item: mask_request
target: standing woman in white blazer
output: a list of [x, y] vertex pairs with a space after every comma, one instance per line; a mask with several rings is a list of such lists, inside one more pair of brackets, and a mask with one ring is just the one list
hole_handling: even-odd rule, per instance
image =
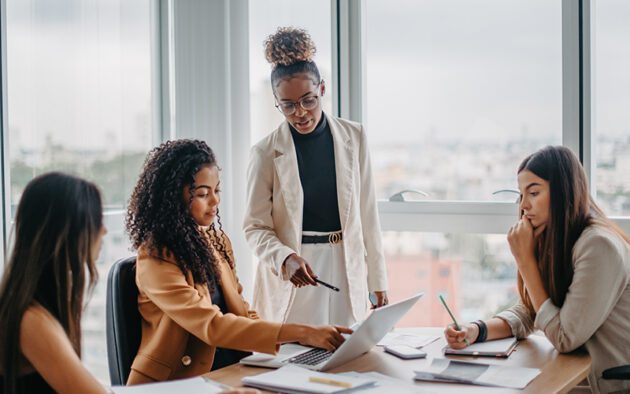
[[[278, 128], [252, 148], [248, 172], [247, 204], [244, 225], [245, 235], [259, 261], [254, 292], [254, 305], [264, 319], [286, 322], [350, 325], [363, 319], [369, 309], [368, 291], [376, 295], [376, 308], [387, 304], [387, 280], [375, 194], [365, 132], [360, 124], [331, 116], [322, 112], [321, 98], [327, 89], [313, 60], [316, 49], [308, 33], [302, 29], [280, 28], [265, 41], [266, 58], [272, 64], [271, 83], [277, 107], [286, 118]], [[318, 284], [315, 278], [340, 288], [339, 293]]]

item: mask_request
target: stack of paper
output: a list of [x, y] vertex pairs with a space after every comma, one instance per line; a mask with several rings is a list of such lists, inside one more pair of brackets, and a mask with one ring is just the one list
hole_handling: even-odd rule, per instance
[[444, 359], [434, 359], [432, 363], [423, 370], [416, 371], [415, 380], [434, 381], [451, 382], [522, 389], [540, 373], [539, 369], [532, 368], [492, 365], [487, 364], [466, 362]]
[[376, 381], [370, 378], [339, 375], [313, 371], [293, 365], [286, 365], [281, 368], [271, 372], [265, 373], [259, 375], [246, 377], [241, 380], [244, 385], [259, 388], [264, 390], [281, 392], [282, 393], [315, 393], [320, 394], [341, 393], [372, 385]]
[[185, 379], [166, 382], [154, 383], [131, 386], [115, 386], [110, 389], [116, 394], [165, 394], [176, 393], [199, 394], [213, 394], [222, 392], [231, 388], [204, 377], [197, 377], [195, 378]]
[[385, 337], [376, 345], [379, 346], [406, 345], [415, 348], [420, 348], [429, 344], [439, 339], [439, 336], [431, 335], [418, 335], [409, 333], [397, 332], [390, 332], [385, 335]]
[[348, 376], [363, 377], [375, 380], [374, 384], [358, 390], [357, 394], [366, 394], [370, 393], [379, 394], [383, 393], [410, 394], [422, 393], [427, 394], [427, 390], [406, 381], [388, 376], [377, 372], [357, 373], [359, 372], [349, 372], [340, 374], [342, 376]]

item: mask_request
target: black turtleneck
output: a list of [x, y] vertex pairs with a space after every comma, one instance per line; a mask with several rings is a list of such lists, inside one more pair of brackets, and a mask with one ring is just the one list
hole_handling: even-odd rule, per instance
[[322, 112], [321, 120], [313, 131], [307, 134], [301, 134], [290, 126], [292, 136], [296, 151], [300, 178], [304, 196], [303, 220], [302, 231], [332, 232], [341, 230], [337, 193], [334, 148], [332, 134], [325, 116]]

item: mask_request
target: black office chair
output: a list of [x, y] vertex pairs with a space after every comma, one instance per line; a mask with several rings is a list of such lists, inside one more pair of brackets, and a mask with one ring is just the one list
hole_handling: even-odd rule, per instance
[[125, 385], [131, 370], [131, 366], [139, 347], [141, 336], [141, 319], [137, 305], [138, 291], [135, 281], [136, 267], [135, 269], [136, 256], [118, 260], [110, 269], [107, 282], [106, 309], [107, 349], [111, 385]]
[[604, 370], [602, 374], [602, 378], [608, 380], [630, 380], [630, 365], [625, 365], [623, 366], [615, 367]]

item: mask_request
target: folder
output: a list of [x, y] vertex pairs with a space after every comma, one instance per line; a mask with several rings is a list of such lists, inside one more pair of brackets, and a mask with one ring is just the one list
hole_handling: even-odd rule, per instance
[[276, 370], [258, 375], [254, 376], [249, 376], [242, 379], [244, 385], [269, 391], [285, 393], [314, 393], [319, 394], [342, 393], [352, 391], [360, 388], [367, 387], [375, 383], [375, 379], [371, 378], [339, 375], [314, 371], [294, 365], [287, 365]]

